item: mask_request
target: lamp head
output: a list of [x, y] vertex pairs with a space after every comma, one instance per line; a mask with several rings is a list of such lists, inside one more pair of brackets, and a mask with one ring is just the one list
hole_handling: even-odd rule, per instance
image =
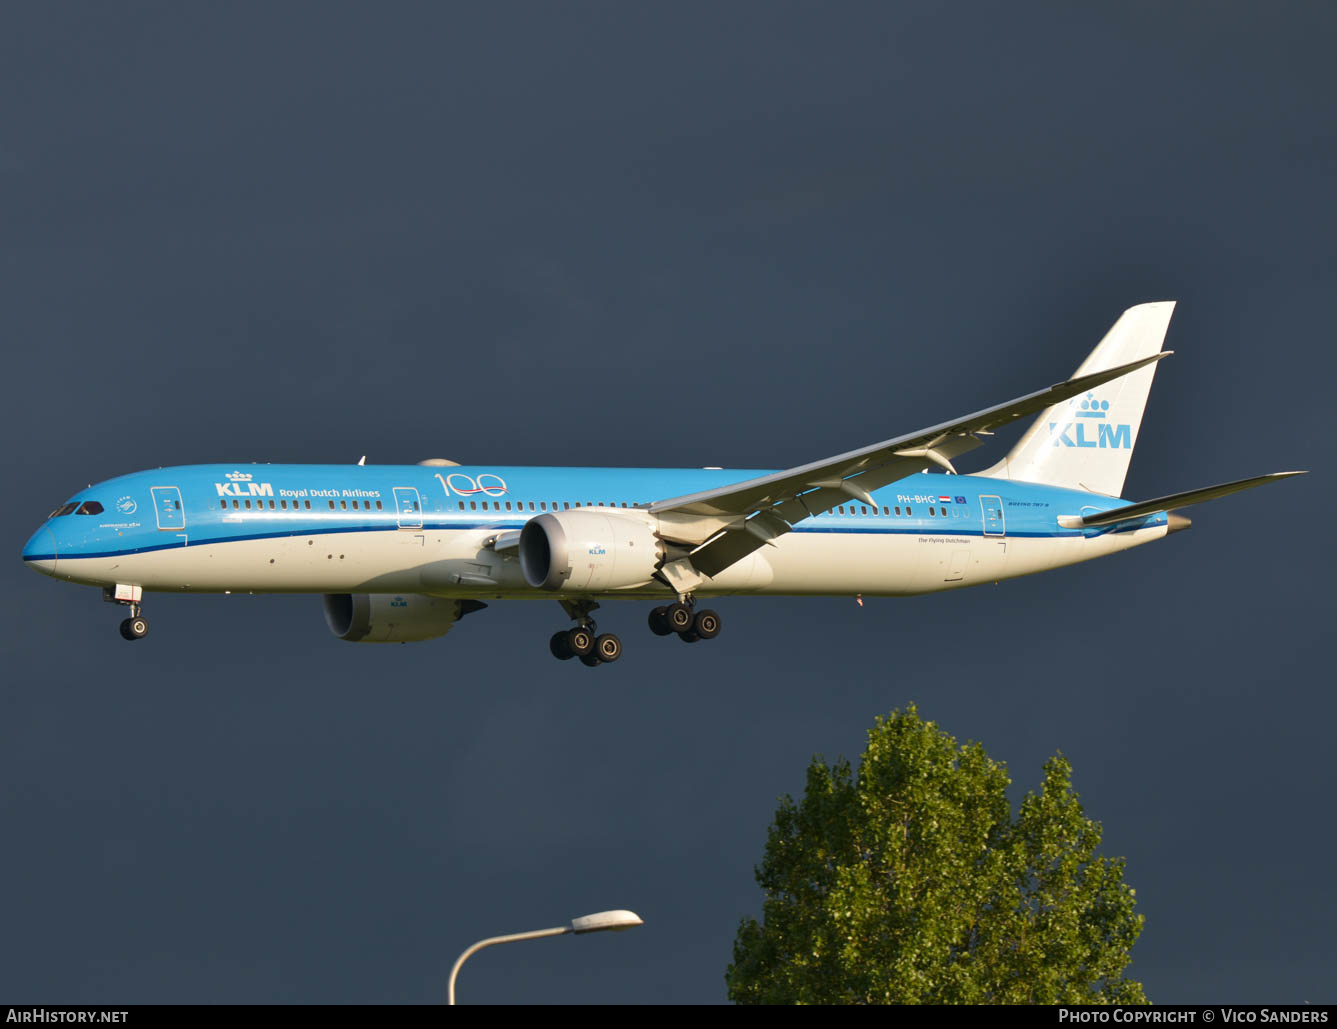
[[632, 911], [624, 910], [610, 910], [584, 916], [571, 920], [571, 931], [576, 934], [603, 931], [619, 931], [643, 925], [642, 919]]

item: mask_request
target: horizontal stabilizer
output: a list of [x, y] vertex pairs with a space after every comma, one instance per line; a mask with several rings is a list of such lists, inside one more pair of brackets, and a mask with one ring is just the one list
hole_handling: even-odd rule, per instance
[[1143, 517], [1157, 513], [1171, 511], [1297, 475], [1307, 474], [1306, 470], [1273, 473], [1219, 485], [1193, 490], [1117, 508], [1082, 518], [1060, 518], [1060, 524], [1066, 527], [1099, 527]]

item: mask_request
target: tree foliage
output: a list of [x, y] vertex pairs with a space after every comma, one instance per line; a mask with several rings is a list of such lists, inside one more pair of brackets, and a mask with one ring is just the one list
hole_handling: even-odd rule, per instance
[[829, 767], [819, 756], [810, 764], [802, 803], [782, 797], [756, 877], [765, 894], [763, 920], [742, 919], [726, 978], [730, 999], [742, 1003], [1146, 1003], [1141, 984], [1122, 976], [1144, 919], [1134, 911], [1134, 891], [1123, 883], [1123, 862], [1095, 855], [1102, 838], [1099, 824], [1086, 818], [1071, 785], [1071, 766], [1060, 754], [1045, 763], [1042, 789], [1025, 797], [1014, 817], [1007, 796], [1008, 770], [976, 744], [961, 745], [910, 706], [874, 725], [856, 777], [845, 759]]

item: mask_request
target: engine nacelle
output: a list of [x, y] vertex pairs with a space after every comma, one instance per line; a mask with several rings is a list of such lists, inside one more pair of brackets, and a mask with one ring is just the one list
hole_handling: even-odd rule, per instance
[[585, 592], [634, 587], [648, 583], [662, 563], [664, 555], [663, 545], [655, 534], [651, 516], [639, 512], [584, 509], [543, 514], [529, 520], [522, 529], [519, 547], [520, 564], [527, 583], [532, 587], [564, 592]]
[[328, 594], [323, 597], [325, 618], [334, 636], [346, 641], [374, 643], [419, 641], [444, 636], [460, 617], [487, 605], [471, 600], [446, 599], [416, 594]]

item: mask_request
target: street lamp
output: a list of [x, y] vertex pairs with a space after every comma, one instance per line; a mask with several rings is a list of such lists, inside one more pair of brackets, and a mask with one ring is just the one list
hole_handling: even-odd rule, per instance
[[484, 939], [472, 945], [460, 955], [451, 970], [448, 985], [448, 1005], [455, 1005], [455, 981], [460, 968], [469, 957], [481, 949], [494, 945], [568, 934], [582, 934], [601, 931], [620, 931], [642, 925], [642, 919], [633, 912], [626, 910], [612, 910], [592, 914], [573, 919], [569, 925]]

